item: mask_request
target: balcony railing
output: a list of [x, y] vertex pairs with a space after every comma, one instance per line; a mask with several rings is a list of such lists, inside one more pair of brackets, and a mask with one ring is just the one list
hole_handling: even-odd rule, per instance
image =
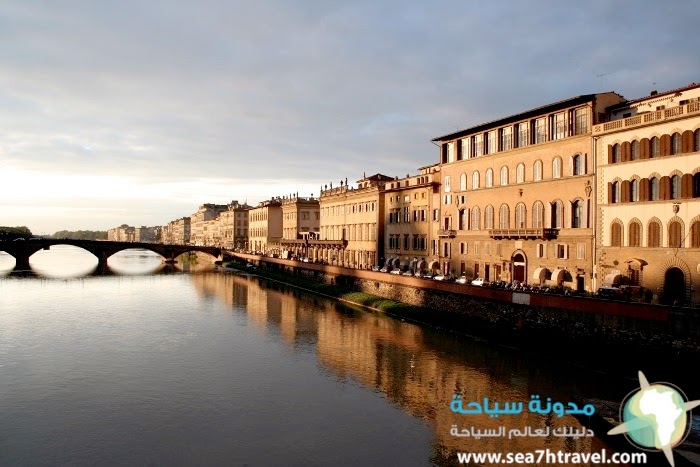
[[611, 131], [624, 129], [650, 123], [676, 118], [685, 115], [700, 113], [700, 103], [693, 102], [682, 106], [677, 106], [662, 110], [643, 113], [630, 117], [613, 121], [593, 126], [593, 133], [594, 135]]
[[456, 237], [457, 230], [445, 229], [441, 229], [439, 230], [438, 231], [438, 236], [441, 237], [447, 237], [452, 238]]
[[558, 235], [558, 229], [546, 228], [525, 228], [521, 229], [489, 229], [489, 236], [494, 239], [513, 238], [548, 239], [556, 238]]

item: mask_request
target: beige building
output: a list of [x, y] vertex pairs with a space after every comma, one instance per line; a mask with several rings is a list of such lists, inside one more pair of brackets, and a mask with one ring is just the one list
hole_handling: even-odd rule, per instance
[[135, 228], [126, 224], [122, 224], [121, 226], [108, 230], [108, 241], [125, 242], [135, 242]]
[[168, 232], [169, 242], [167, 243], [182, 245], [186, 245], [190, 243], [191, 221], [189, 217], [184, 217], [168, 223]]
[[137, 242], [151, 243], [156, 241], [160, 234], [160, 227], [150, 227], [142, 226], [134, 229], [134, 241]]
[[334, 188], [332, 185], [323, 187], [320, 198], [320, 240], [311, 243], [313, 259], [322, 260], [330, 264], [360, 268], [368, 268], [378, 264], [384, 257], [383, 243], [384, 211], [384, 199], [383, 192], [387, 183], [394, 178], [379, 174], [366, 176], [357, 181], [357, 188], [349, 186], [347, 179]]
[[421, 168], [419, 174], [387, 182], [383, 193], [385, 210], [384, 247], [386, 258], [382, 265], [388, 268], [399, 268], [413, 272], [435, 268], [436, 264], [432, 259], [437, 253], [436, 245], [440, 218], [439, 214], [440, 202], [440, 168], [438, 164]]
[[228, 209], [227, 205], [210, 204], [208, 203], [200, 206], [197, 212], [190, 216], [190, 242], [195, 245], [202, 246], [206, 246], [214, 244], [219, 241], [219, 230], [218, 221], [214, 223], [210, 222], [214, 219], [221, 213]]
[[595, 211], [593, 140], [591, 130], [607, 107], [624, 100], [614, 92], [575, 97], [435, 138], [434, 142], [440, 145], [441, 203], [439, 239], [436, 258], [442, 271], [490, 280], [518, 281], [537, 284], [565, 285], [578, 290], [592, 290], [594, 251], [593, 215]]
[[218, 217], [219, 226], [218, 231], [220, 236], [219, 240], [222, 247], [229, 249], [244, 249], [245, 245], [248, 240], [248, 212], [253, 208], [246, 204], [241, 204], [235, 200], [228, 204], [227, 210], [220, 213]]
[[[612, 106], [608, 110], [609, 122], [593, 127], [593, 135], [597, 142], [598, 166], [598, 236], [599, 254], [597, 260], [599, 286], [624, 283], [649, 289], [646, 298], [666, 304], [682, 304], [696, 306], [700, 303], [700, 85], [694, 83], [685, 87], [661, 93], [654, 92], [649, 96]], [[638, 296], [643, 297], [645, 289]]]
[[248, 250], [264, 254], [281, 254], [281, 247], [280, 243], [283, 231], [282, 203], [280, 198], [275, 198], [259, 203], [258, 206], [249, 210], [249, 231]]
[[286, 258], [291, 257], [308, 257], [309, 253], [309, 240], [318, 240], [320, 228], [320, 205], [318, 199], [311, 198], [304, 198], [297, 195], [282, 199], [283, 225], [282, 257]]

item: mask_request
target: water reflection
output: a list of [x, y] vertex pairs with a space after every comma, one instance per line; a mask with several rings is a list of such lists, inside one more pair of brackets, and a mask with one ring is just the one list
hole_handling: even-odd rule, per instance
[[[452, 464], [458, 451], [529, 452], [539, 449], [560, 450], [564, 452], [598, 452], [606, 446], [599, 438], [554, 437], [555, 429], [571, 427], [577, 430], [582, 427], [573, 416], [541, 415], [525, 411], [521, 414], [500, 416], [455, 414], [449, 408], [454, 394], [461, 394], [465, 402], [483, 400], [486, 396], [492, 401], [522, 402], [526, 408], [532, 393], [566, 403], [574, 397], [595, 397], [599, 399], [621, 400], [628, 388], [626, 382], [614, 382], [609, 379], [602, 388], [598, 376], [579, 369], [523, 356], [514, 350], [502, 348], [401, 322], [394, 319], [287, 289], [251, 276], [225, 275], [200, 275], [192, 277], [192, 282], [202, 297], [216, 297], [234, 310], [245, 310], [248, 321], [261, 333], [277, 335], [295, 351], [315, 351], [320, 365], [341, 380], [351, 379], [382, 393], [388, 400], [413, 416], [432, 424], [435, 438], [433, 463]], [[485, 437], [480, 439], [453, 436], [450, 432], [455, 424], [458, 428], [497, 429], [544, 429], [549, 435], [542, 437]]]

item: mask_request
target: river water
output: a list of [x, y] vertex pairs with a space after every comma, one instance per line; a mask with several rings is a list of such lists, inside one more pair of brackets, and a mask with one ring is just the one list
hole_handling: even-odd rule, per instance
[[[465, 408], [468, 401], [529, 402], [534, 394], [567, 404], [574, 396], [619, 401], [637, 386], [634, 373], [617, 378], [442, 331], [429, 329], [311, 295], [250, 275], [221, 273], [204, 266], [187, 263], [165, 268], [159, 256], [144, 250], [126, 250], [110, 258], [108, 274], [95, 275], [96, 259], [82, 249], [57, 245], [31, 257], [32, 274], [11, 273], [13, 258], [0, 254], [0, 465], [302, 465], [307, 466], [456, 465], [457, 452], [531, 452], [537, 449], [587, 453], [607, 448], [597, 436], [556, 436], [554, 432], [581, 427], [573, 416], [527, 412], [515, 414], [464, 414], [451, 411], [454, 394], [461, 394]], [[512, 429], [524, 432], [526, 428], [546, 430], [547, 436], [510, 436]], [[461, 436], [472, 429], [492, 431], [492, 436]]]

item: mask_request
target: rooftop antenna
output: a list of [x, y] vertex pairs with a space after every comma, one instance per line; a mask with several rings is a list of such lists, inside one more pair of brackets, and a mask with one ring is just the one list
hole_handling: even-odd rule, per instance
[[607, 73], [602, 73], [597, 75], [598, 78], [600, 78], [600, 91], [604, 90], [603, 89], [603, 77], [609, 75], [613, 73], [614, 72], [611, 72]]

